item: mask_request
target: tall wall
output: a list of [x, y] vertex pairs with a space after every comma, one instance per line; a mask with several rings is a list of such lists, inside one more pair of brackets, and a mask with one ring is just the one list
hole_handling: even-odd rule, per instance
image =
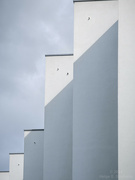
[[9, 180], [9, 173], [10, 172], [6, 171], [1, 172], [0, 170], [0, 180]]
[[88, 2], [84, 2], [83, 1], [81, 2], [74, 2], [74, 57], [75, 55], [74, 61], [77, 61], [79, 57], [85, 53], [102, 35], [118, 21], [118, 1], [116, 0], [112, 1], [106, 0], [108, 1], [99, 1], [101, 0], [96, 1], [92, 1], [88, 0]]
[[23, 174], [24, 160], [24, 154], [16, 154], [12, 153], [14, 154], [9, 154], [9, 159], [10, 157], [9, 162], [10, 160], [9, 165], [9, 180], [22, 180], [23, 178]]
[[117, 100], [117, 88], [118, 49], [118, 1], [90, 1], [88, 2], [75, 2], [74, 5], [74, 67], [73, 112], [73, 180], [104, 179], [117, 179], [118, 159], [118, 118], [117, 107], [118, 109]]
[[73, 55], [57, 55], [55, 56], [46, 56], [46, 63], [45, 86], [45, 121], [44, 144], [44, 180], [71, 180], [72, 176], [72, 119], [73, 113], [72, 115], [73, 105], [72, 89], [73, 67]]
[[134, 157], [135, 149], [135, 1], [133, 0], [119, 0], [119, 64], [119, 68], [118, 73], [119, 71], [118, 88], [118, 111], [119, 133], [119, 180], [123, 180], [124, 179], [128, 180], [131, 179], [135, 179], [135, 169], [134, 171], [135, 163], [135, 155]]
[[44, 134], [44, 130], [40, 129], [38, 130], [25, 130], [24, 133], [24, 180], [43, 180], [43, 150], [44, 144], [43, 146], [44, 140], [43, 142]]

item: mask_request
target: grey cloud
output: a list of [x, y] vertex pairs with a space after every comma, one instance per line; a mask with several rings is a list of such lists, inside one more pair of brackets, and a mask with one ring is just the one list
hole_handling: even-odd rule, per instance
[[23, 129], [39, 128], [43, 128], [44, 117], [43, 119], [44, 111], [44, 84], [45, 54], [68, 53], [72, 53], [73, 49], [73, 4], [72, 0], [51, 0], [47, 1], [41, 0], [37, 1], [27, 0], [1, 0], [0, 3], [0, 128], [1, 126], [0, 135], [0, 170], [8, 170], [8, 153], [11, 152], [23, 151]]

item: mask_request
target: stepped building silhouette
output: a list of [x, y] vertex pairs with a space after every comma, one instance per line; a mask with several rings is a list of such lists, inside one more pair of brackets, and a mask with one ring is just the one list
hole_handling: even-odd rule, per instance
[[45, 129], [27, 130], [24, 131], [24, 154], [10, 154], [10, 172], [0, 172], [0, 180], [107, 180], [124, 180], [135, 179], [135, 155], [135, 96], [135, 34], [135, 0], [127, 0], [81, 1], [74, 0], [74, 54], [46, 55], [45, 94]]

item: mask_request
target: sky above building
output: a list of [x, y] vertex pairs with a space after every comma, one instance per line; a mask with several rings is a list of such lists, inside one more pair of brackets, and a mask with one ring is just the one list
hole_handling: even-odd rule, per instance
[[23, 143], [24, 129], [44, 129], [44, 95], [45, 73], [45, 54], [73, 54], [73, 0], [48, 0], [50, 1], [42, 0], [35, 1], [29, 0], [1, 0], [0, 3], [0, 171], [9, 170], [9, 153], [19, 153], [24, 151]]

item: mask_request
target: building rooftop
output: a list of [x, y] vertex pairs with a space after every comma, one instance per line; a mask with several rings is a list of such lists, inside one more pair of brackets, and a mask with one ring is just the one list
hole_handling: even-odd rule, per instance
[[73, 54], [48, 54], [50, 55], [45, 55], [45, 57], [54, 56], [73, 56]]
[[9, 153], [9, 155], [16, 155], [23, 154], [25, 153]]
[[44, 129], [25, 129], [27, 130], [23, 130], [26, 131], [44, 131]]

